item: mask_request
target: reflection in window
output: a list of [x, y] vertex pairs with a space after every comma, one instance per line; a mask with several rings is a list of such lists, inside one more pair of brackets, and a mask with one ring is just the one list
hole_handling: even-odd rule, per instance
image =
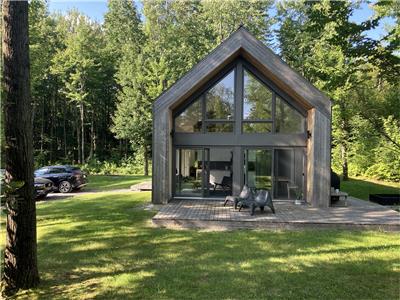
[[201, 99], [199, 99], [194, 102], [181, 113], [180, 115], [175, 118], [175, 131], [178, 132], [199, 132], [201, 131], [202, 119]]
[[253, 75], [246, 71], [244, 71], [244, 88], [243, 111], [243, 120], [267, 120], [272, 119], [272, 92], [263, 84], [257, 79]]
[[234, 123], [232, 122], [228, 123], [211, 123], [207, 124], [207, 132], [231, 132], [233, 131], [233, 127]]
[[276, 107], [275, 109], [276, 113], [275, 124], [276, 132], [281, 133], [303, 133], [305, 129], [305, 118], [298, 112], [279, 97], [276, 97]]
[[234, 114], [234, 71], [232, 71], [220, 81], [206, 93], [206, 119], [222, 119], [233, 120]]
[[248, 149], [245, 154], [245, 183], [250, 187], [260, 189], [264, 189], [271, 190], [272, 184], [272, 151], [265, 149]]
[[245, 122], [243, 124], [243, 133], [268, 133], [272, 131], [272, 123], [262, 122], [264, 123], [257, 122], [259, 123]]

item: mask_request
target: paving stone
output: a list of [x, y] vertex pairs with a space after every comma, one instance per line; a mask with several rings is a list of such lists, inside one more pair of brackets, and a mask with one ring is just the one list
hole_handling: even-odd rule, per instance
[[400, 214], [394, 210], [378, 205], [372, 205], [368, 202], [349, 197], [349, 205], [345, 207], [315, 208], [307, 205], [296, 205], [291, 202], [278, 201], [274, 203], [276, 214], [272, 213], [269, 208], [265, 208], [264, 212], [257, 210], [254, 216], [250, 216], [249, 209], [236, 210], [231, 206], [223, 207], [223, 201], [212, 201], [184, 200], [174, 201], [161, 207], [159, 211], [153, 218], [153, 223], [160, 226], [168, 227], [218, 229], [245, 228], [264, 228], [279, 229], [314, 228], [337, 228], [372, 229], [393, 230], [400, 231]]

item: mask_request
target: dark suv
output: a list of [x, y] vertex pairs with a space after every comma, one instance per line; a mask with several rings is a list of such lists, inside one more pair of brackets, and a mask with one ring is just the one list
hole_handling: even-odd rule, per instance
[[48, 179], [52, 181], [55, 187], [55, 189], [62, 193], [66, 193], [70, 192], [75, 189], [79, 189], [86, 185], [88, 181], [85, 173], [81, 171], [79, 167], [76, 167], [68, 165], [61, 165], [57, 166], [49, 166], [43, 167], [35, 171], [35, 177], [40, 177]]

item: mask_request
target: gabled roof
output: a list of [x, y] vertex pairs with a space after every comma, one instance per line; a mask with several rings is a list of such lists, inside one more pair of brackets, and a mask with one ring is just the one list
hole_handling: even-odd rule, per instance
[[331, 103], [330, 99], [303, 77], [289, 66], [278, 56], [261, 42], [254, 37], [251, 33], [241, 26], [224, 41], [168, 89], [159, 96], [153, 104], [153, 109], [155, 113], [164, 109], [174, 107], [186, 99], [215, 75], [225, 66], [236, 58], [241, 55], [258, 69], [262, 73], [279, 87], [287, 93], [296, 101], [308, 109], [315, 108], [330, 118], [331, 114]]

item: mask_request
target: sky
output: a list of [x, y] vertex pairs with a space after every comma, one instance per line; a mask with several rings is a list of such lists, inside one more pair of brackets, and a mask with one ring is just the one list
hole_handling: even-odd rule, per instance
[[[107, 0], [77, 0], [73, 1], [69, 0], [50, 0], [49, 5], [50, 12], [59, 12], [65, 14], [68, 10], [75, 9], [88, 16], [92, 19], [102, 23], [104, 14], [107, 12]], [[363, 3], [360, 9], [356, 10], [350, 20], [359, 23], [368, 19], [373, 15], [373, 11], [367, 4]], [[393, 20], [386, 17], [376, 29], [370, 30], [367, 34], [370, 38], [377, 39], [381, 38], [385, 33], [385, 23], [389, 24], [393, 24]], [[140, 2], [137, 2], [137, 6], [140, 10], [142, 6]]]

